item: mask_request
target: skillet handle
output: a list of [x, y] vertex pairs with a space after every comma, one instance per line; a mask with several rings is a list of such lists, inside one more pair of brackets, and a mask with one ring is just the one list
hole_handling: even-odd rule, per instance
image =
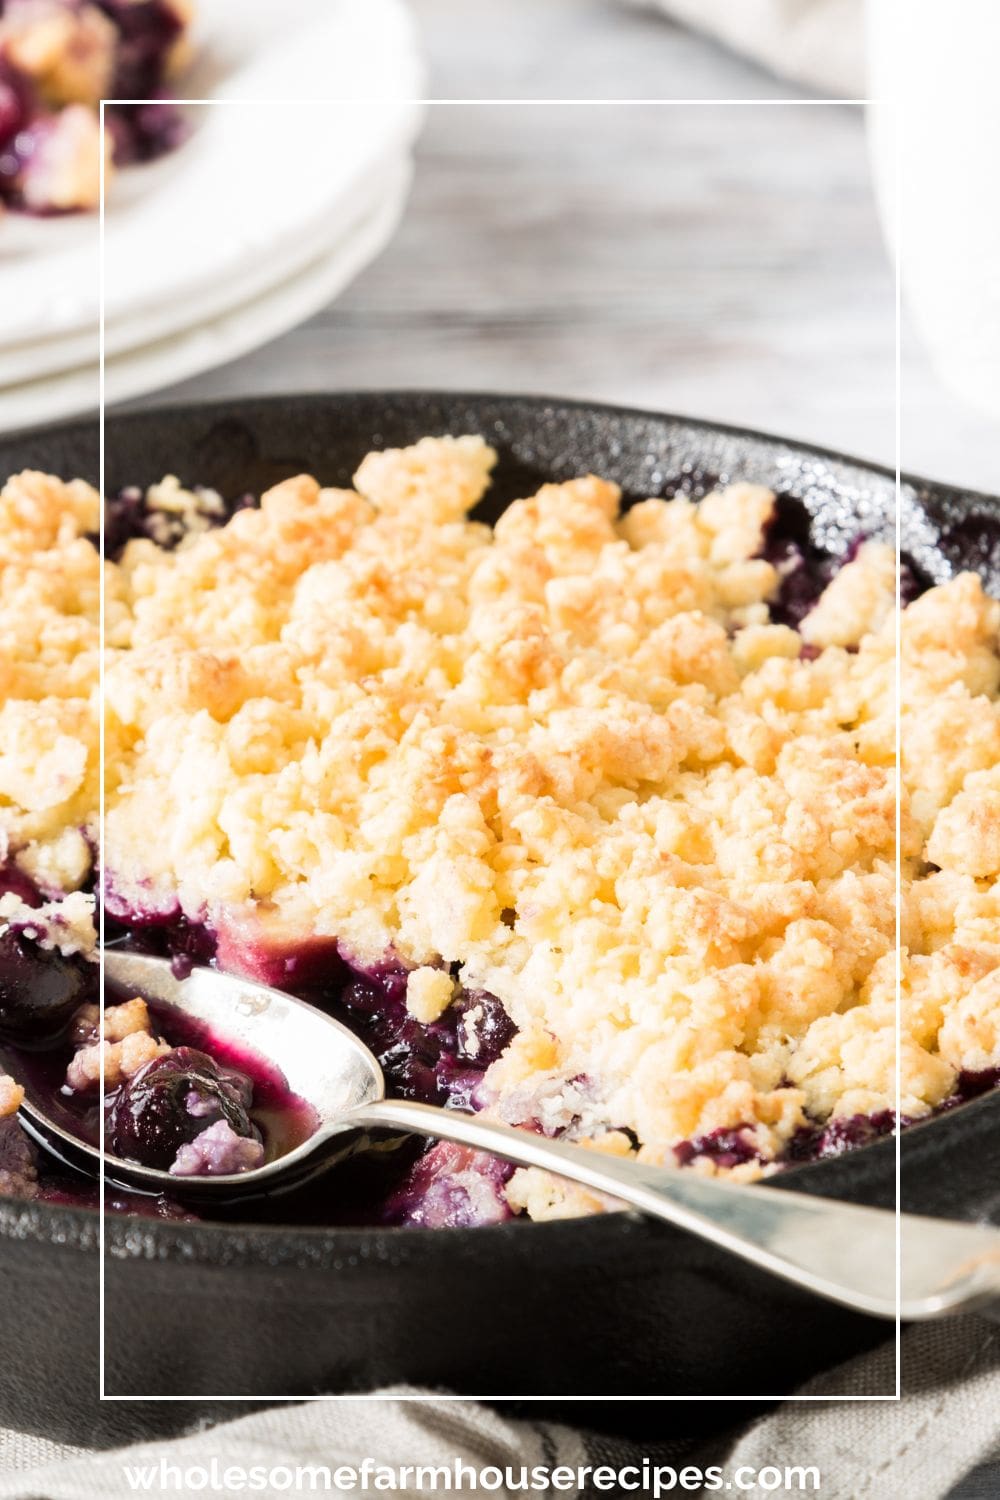
[[902, 1273], [897, 1300], [897, 1216], [892, 1212], [795, 1192], [729, 1183], [681, 1169], [649, 1166], [455, 1111], [405, 1101], [383, 1100], [361, 1106], [350, 1118], [357, 1124], [398, 1128], [487, 1151], [518, 1164], [551, 1171], [720, 1245], [743, 1259], [823, 1297], [867, 1314], [885, 1318], [932, 1318], [1000, 1299], [1000, 1232], [980, 1226], [904, 1214], [899, 1217]]

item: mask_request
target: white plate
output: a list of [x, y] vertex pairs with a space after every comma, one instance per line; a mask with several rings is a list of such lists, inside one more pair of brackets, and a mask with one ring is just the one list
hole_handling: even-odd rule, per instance
[[[373, 165], [358, 189], [315, 224], [306, 227], [282, 257], [256, 256], [240, 271], [199, 293], [161, 302], [129, 318], [105, 325], [105, 357], [112, 358], [200, 324], [256, 297], [285, 280], [334, 247], [365, 210], [371, 208], [389, 173], [398, 165], [398, 148], [389, 159]], [[99, 337], [97, 327], [55, 338], [0, 349], [0, 388], [76, 369], [88, 363], [96, 366], [99, 356]]]
[[[335, 219], [338, 205], [348, 211], [348, 200], [387, 154], [408, 144], [419, 126], [421, 81], [412, 23], [399, 0], [218, 0], [200, 0], [199, 63], [184, 83], [189, 97], [217, 97], [230, 102], [190, 107], [195, 131], [184, 147], [156, 164], [129, 169], [118, 177], [106, 214], [106, 320], [109, 328], [158, 307], [185, 316], [186, 299], [199, 298], [204, 313], [212, 293], [266, 263], [278, 279], [301, 241]], [[88, 333], [95, 325], [99, 306], [97, 219], [27, 220], [9, 214], [0, 228], [0, 347]]]
[[[109, 406], [161, 388], [228, 361], [280, 335], [329, 304], [388, 243], [402, 215], [412, 170], [409, 161], [398, 165], [379, 196], [379, 200], [333, 252], [328, 251], [298, 273], [247, 304], [188, 331], [106, 362], [106, 399]], [[0, 431], [42, 424], [97, 409], [98, 377], [95, 367], [87, 367], [0, 391]]]
[[[61, 338], [43, 339], [35, 343], [21, 344], [4, 349], [0, 344], [0, 388], [17, 383], [74, 369], [87, 362], [95, 366], [99, 358], [99, 333], [96, 327]], [[0, 403], [4, 397], [0, 389]]]

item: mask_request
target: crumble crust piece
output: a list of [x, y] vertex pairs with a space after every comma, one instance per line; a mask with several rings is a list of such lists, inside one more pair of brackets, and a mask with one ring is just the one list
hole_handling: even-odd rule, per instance
[[84, 1092], [99, 1086], [103, 1059], [105, 1091], [134, 1076], [148, 1062], [171, 1051], [171, 1046], [154, 1035], [146, 1001], [137, 997], [121, 1004], [104, 1007], [102, 1032], [100, 1008], [92, 1005], [81, 1007], [74, 1023], [76, 1050], [68, 1066], [65, 1082], [68, 1090]]

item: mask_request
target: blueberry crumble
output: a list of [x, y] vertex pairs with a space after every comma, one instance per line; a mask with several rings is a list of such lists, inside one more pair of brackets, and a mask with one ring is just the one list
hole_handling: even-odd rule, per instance
[[[464, 1109], [642, 1161], [747, 1180], [863, 1145], [895, 1129], [895, 564], [890, 548], [862, 539], [838, 565], [783, 535], [773, 494], [737, 483], [701, 499], [646, 500], [622, 511], [616, 486], [592, 476], [543, 487], [488, 527], [468, 518], [487, 485], [494, 455], [479, 438], [464, 436], [368, 456], [349, 491], [291, 478], [255, 501], [186, 489], [174, 479], [109, 500], [105, 667], [106, 809], [101, 881], [109, 938], [171, 957], [179, 973], [206, 962], [297, 993], [352, 1026], [380, 1058], [390, 1093]], [[938, 587], [905, 594], [903, 616], [903, 1039], [901, 1125], [995, 1086], [1000, 1061], [1000, 607], [967, 572]], [[39, 902], [74, 930], [74, 903], [92, 903], [97, 642], [85, 619], [96, 575], [93, 492], [31, 474], [12, 480], [0, 497], [0, 519], [22, 554], [0, 597], [24, 643], [3, 710], [18, 722], [14, 759], [0, 753], [0, 824], [8, 845], [0, 912], [21, 944]], [[583, 1190], [448, 1144], [409, 1143], [371, 1152], [339, 1170], [336, 1194], [283, 1202], [281, 1214], [311, 1221], [451, 1225], [597, 1211], [604, 1205]], [[153, 1098], [148, 1145], [176, 1175], [255, 1148], [239, 1086], [203, 1072], [192, 1088], [181, 1038], [165, 1053], [131, 996], [109, 1010], [103, 1044], [123, 1093], [108, 1117], [129, 1145], [131, 1098]], [[93, 1014], [77, 1012], [74, 1080], [93, 1073]], [[69, 1008], [67, 978], [48, 982]]]
[[[863, 541], [839, 572], [829, 565], [805, 600], [805, 562], [774, 546], [775, 496], [739, 483], [697, 502], [648, 500], [622, 512], [616, 487], [593, 476], [551, 486], [511, 506], [492, 529], [467, 518], [488, 484], [493, 452], [469, 436], [368, 456], [348, 491], [299, 476], [231, 514], [218, 498], [169, 483], [115, 502], [107, 667], [108, 782], [105, 904], [134, 940], [170, 952], [173, 932], [210, 934], [215, 962], [310, 997], [356, 1027], [380, 1057], [393, 1090], [651, 1161], [751, 1177], [772, 1170], [820, 1124], [892, 1108], [894, 881], [894, 560], [888, 548]], [[531, 1170], [501, 1171], [438, 1144], [420, 1156], [385, 1200], [392, 1222], [461, 1223], [519, 1213], [540, 1217], [600, 1207], [589, 1195]]]
[[[0, 205], [41, 214], [93, 209], [99, 205], [102, 157], [108, 174], [116, 167], [153, 159], [173, 149], [185, 137], [184, 121], [175, 107], [159, 100], [187, 56], [191, 0], [0, 0]], [[106, 142], [101, 140], [99, 106], [102, 97], [148, 101], [106, 107]]]

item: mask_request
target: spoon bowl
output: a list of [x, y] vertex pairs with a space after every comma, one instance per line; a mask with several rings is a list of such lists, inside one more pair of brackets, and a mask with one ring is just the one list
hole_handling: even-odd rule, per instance
[[121, 991], [142, 996], [156, 1009], [174, 1010], [204, 1035], [196, 1044], [211, 1052], [213, 1038], [230, 1053], [243, 1054], [279, 1072], [290, 1093], [307, 1103], [315, 1124], [311, 1134], [296, 1147], [247, 1172], [206, 1176], [179, 1176], [104, 1153], [105, 1173], [148, 1192], [227, 1198], [299, 1182], [301, 1171], [331, 1137], [358, 1129], [351, 1119], [358, 1110], [385, 1097], [382, 1072], [374, 1056], [349, 1029], [314, 1006], [274, 988], [209, 968], [194, 968], [186, 978], [177, 978], [166, 959], [109, 949], [103, 954], [106, 979]]

